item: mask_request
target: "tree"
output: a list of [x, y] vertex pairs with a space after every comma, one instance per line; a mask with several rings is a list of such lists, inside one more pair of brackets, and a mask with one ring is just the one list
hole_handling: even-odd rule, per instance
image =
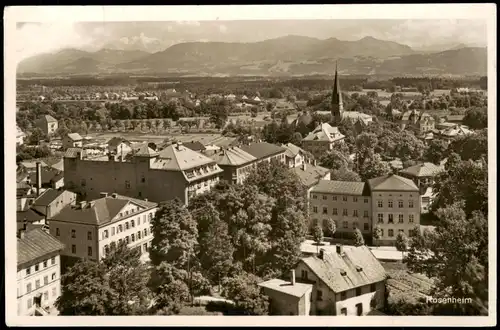
[[234, 277], [225, 279], [224, 283], [223, 296], [233, 301], [235, 305], [235, 310], [241, 314], [246, 315], [267, 315], [269, 305], [267, 296], [261, 293], [261, 290], [258, 286], [260, 279], [252, 274], [244, 273]]
[[337, 170], [341, 168], [348, 168], [349, 163], [350, 161], [347, 155], [336, 150], [332, 150], [323, 156], [320, 160], [320, 165], [329, 169], [333, 170]]
[[328, 218], [326, 221], [326, 227], [328, 231], [328, 234], [333, 238], [337, 228], [336, 225], [336, 221], [331, 218]]
[[395, 247], [396, 245], [397, 250], [402, 252], [402, 255], [404, 259], [404, 252], [408, 251], [409, 243], [408, 237], [407, 237], [403, 231], [399, 232], [396, 238]]
[[354, 245], [358, 247], [364, 245], [365, 245], [364, 239], [362, 234], [359, 228], [356, 228], [354, 232], [354, 241], [355, 239]]
[[43, 141], [47, 139], [47, 135], [39, 128], [37, 127], [33, 129], [33, 130], [29, 136], [28, 140], [28, 144], [34, 145], [38, 145], [41, 141]]
[[429, 144], [429, 145], [425, 151], [423, 156], [424, 160], [433, 163], [437, 165], [446, 157], [446, 153], [448, 148], [448, 145], [446, 141], [439, 139], [433, 139]]
[[391, 173], [391, 169], [389, 165], [385, 162], [383, 162], [379, 154], [372, 154], [371, 157], [366, 158], [362, 164], [359, 170], [360, 175], [363, 181], [377, 177], [386, 175]]
[[312, 230], [312, 233], [313, 239], [317, 246], [317, 251], [319, 254], [319, 247], [321, 244], [323, 240], [324, 235], [323, 234], [323, 230], [321, 224], [318, 222], [317, 221]]
[[472, 129], [483, 129], [487, 127], [488, 125], [488, 119], [487, 108], [472, 108], [467, 110], [465, 115], [463, 119], [463, 124], [466, 125]]
[[373, 238], [376, 242], [377, 241], [382, 238], [382, 227], [381, 229], [380, 225], [376, 225], [373, 231]]
[[420, 160], [425, 149], [424, 143], [420, 140], [413, 134], [405, 130], [396, 135], [397, 143], [395, 147], [394, 154], [397, 157], [402, 161], [415, 160]]
[[461, 159], [465, 160], [469, 159], [476, 160], [480, 159], [488, 154], [488, 142], [487, 129], [486, 129], [475, 132], [477, 133], [458, 137], [451, 141], [449, 148], [449, 153], [454, 152], [460, 155]]
[[295, 132], [292, 137], [290, 142], [295, 145], [300, 146], [302, 142], [303, 137], [302, 136], [300, 132]]
[[473, 304], [451, 304], [447, 307], [452, 315], [488, 315], [488, 259], [487, 255], [488, 237], [488, 223], [486, 218], [480, 211], [474, 211], [471, 215], [467, 215], [462, 208], [464, 203], [456, 203], [445, 208], [438, 209], [437, 213], [440, 223], [433, 231], [425, 230], [423, 234], [418, 234], [412, 237], [409, 252], [406, 259], [407, 266], [413, 272], [422, 273], [431, 278], [435, 278], [434, 287], [431, 293], [433, 297], [456, 297], [469, 298], [473, 299]]
[[341, 181], [356, 182], [361, 182], [361, 178], [356, 172], [352, 171], [345, 167], [342, 167], [341, 169], [335, 170], [331, 172], [331, 180]]
[[170, 315], [179, 313], [181, 309], [189, 300], [190, 296], [189, 287], [186, 281], [186, 274], [180, 270], [174, 267], [166, 262], [162, 262], [160, 265], [156, 266], [152, 274], [150, 285], [153, 289], [155, 293], [155, 301], [154, 310], [161, 315]]

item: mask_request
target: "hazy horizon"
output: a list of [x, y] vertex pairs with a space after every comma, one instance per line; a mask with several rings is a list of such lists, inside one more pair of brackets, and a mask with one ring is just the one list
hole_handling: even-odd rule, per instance
[[289, 35], [296, 35], [321, 39], [336, 38], [343, 40], [355, 41], [368, 36], [383, 40], [392, 41], [407, 45], [417, 50], [437, 50], [461, 44], [486, 47], [486, 22], [478, 20], [451, 20], [447, 19], [433, 20], [366, 19], [362, 20], [335, 19], [333, 20], [251, 20], [229, 21], [176, 21], [154, 22], [65, 22], [43, 23], [18, 23], [16, 31], [16, 56], [18, 61], [38, 54], [54, 52], [67, 48], [81, 49], [95, 51], [104, 48], [132, 50], [133, 49], [151, 52], [161, 51], [175, 44], [194, 41], [233, 42], [254, 42], [277, 38]]

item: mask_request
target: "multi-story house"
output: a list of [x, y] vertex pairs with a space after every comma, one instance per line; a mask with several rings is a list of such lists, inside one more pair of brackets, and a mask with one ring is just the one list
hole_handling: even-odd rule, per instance
[[64, 155], [64, 172], [65, 188], [80, 194], [84, 199], [95, 199], [103, 191], [159, 202], [178, 198], [187, 205], [190, 199], [197, 194], [206, 192], [216, 185], [223, 170], [217, 164], [214, 160], [177, 143], [157, 152], [153, 150], [145, 144], [137, 150], [130, 153], [126, 158], [120, 155], [109, 154], [103, 157], [92, 158], [87, 156], [86, 151], [78, 148], [69, 148]]
[[401, 129], [405, 129], [407, 127], [412, 127], [416, 129], [421, 133], [425, 133], [431, 131], [435, 129], [435, 120], [430, 114], [423, 112], [419, 111], [415, 109], [413, 110], [407, 111], [402, 114], [399, 120]]
[[60, 253], [64, 246], [61, 242], [51, 235], [42, 230], [37, 228], [29, 231], [21, 230], [17, 242], [17, 311], [18, 315], [26, 316], [56, 314], [54, 303], [61, 293], [60, 276]]
[[258, 162], [257, 158], [244, 151], [238, 147], [227, 147], [216, 150], [209, 150], [205, 151], [205, 154], [215, 160], [219, 167], [224, 171], [221, 178], [226, 181], [235, 184], [242, 184], [250, 172], [254, 169]]
[[76, 203], [77, 197], [75, 193], [65, 190], [57, 190], [49, 188], [42, 193], [39, 197], [35, 199], [31, 206], [32, 209], [45, 216], [46, 220], [51, 218], [58, 214], [62, 209], [68, 205], [75, 205]]
[[372, 204], [372, 199], [367, 184], [362, 182], [353, 182], [322, 180], [311, 189], [309, 205], [312, 222], [310, 225], [314, 225], [318, 221], [324, 225], [326, 220], [333, 219], [336, 223], [336, 233], [342, 237], [351, 237], [355, 229], [359, 229], [364, 235], [370, 235], [372, 228], [372, 214], [371, 210]]
[[83, 145], [83, 139], [80, 134], [76, 133], [69, 133], [63, 138], [62, 143], [63, 150], [65, 150], [69, 148], [81, 148]]
[[107, 143], [108, 148], [108, 152], [112, 154], [118, 154], [118, 155], [122, 154], [126, 154], [130, 152], [132, 150], [130, 142], [120, 137], [112, 137]]
[[372, 199], [372, 227], [380, 226], [382, 233], [380, 238], [374, 241], [375, 244], [382, 245], [393, 245], [399, 232], [403, 232], [408, 236], [412, 236], [412, 230], [420, 224], [421, 202], [419, 189], [412, 180], [393, 174], [375, 178], [367, 181]]
[[438, 165], [428, 162], [424, 162], [407, 168], [400, 171], [399, 174], [404, 177], [408, 178], [414, 181], [416, 185], [420, 188], [431, 186], [434, 182], [434, 177], [439, 173], [444, 170], [444, 166]]
[[326, 123], [322, 123], [316, 127], [313, 131], [302, 140], [302, 148], [317, 157], [321, 156], [333, 149], [334, 144], [343, 142], [345, 136], [339, 131], [337, 127], [333, 127]]
[[297, 282], [313, 284], [310, 315], [332, 315], [359, 316], [368, 314], [374, 310], [381, 310], [384, 306], [384, 298], [386, 287], [386, 272], [380, 263], [366, 246], [354, 247], [345, 247], [338, 245], [334, 253], [327, 253], [324, 249], [320, 250], [318, 255], [309, 256], [301, 259], [295, 268]]
[[40, 119], [36, 121], [36, 126], [40, 128], [46, 135], [51, 135], [55, 133], [57, 131], [58, 127], [58, 122], [56, 119], [49, 115], [45, 115], [40, 118]]
[[108, 197], [107, 193], [102, 193], [102, 197], [89, 202], [83, 201], [75, 205], [69, 205], [63, 208], [60, 212], [50, 219], [50, 233], [64, 243], [65, 247], [61, 254], [70, 258], [87, 258], [93, 260], [100, 260], [105, 256], [112, 242], [118, 244], [125, 240], [129, 248], [138, 249], [143, 255], [149, 250], [153, 236], [151, 230], [151, 222], [158, 208], [158, 204], [145, 200], [141, 200], [115, 194]]
[[285, 148], [272, 144], [265, 142], [254, 142], [252, 143], [248, 143], [240, 146], [240, 149], [256, 158], [260, 162], [268, 161], [266, 162], [276, 161], [281, 163], [285, 163]]
[[286, 149], [285, 154], [286, 165], [298, 176], [302, 184], [309, 190], [321, 180], [330, 180], [330, 170], [321, 166], [318, 166], [313, 155], [298, 147], [291, 143], [282, 146]]

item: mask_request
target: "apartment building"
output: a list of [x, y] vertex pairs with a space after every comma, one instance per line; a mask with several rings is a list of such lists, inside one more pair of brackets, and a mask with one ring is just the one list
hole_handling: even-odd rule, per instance
[[31, 316], [36, 315], [40, 316], [57, 313], [54, 307], [54, 303], [61, 293], [60, 276], [60, 252], [64, 249], [64, 245], [54, 237], [41, 229], [37, 228], [29, 231], [20, 230], [17, 243], [17, 313], [21, 316]]
[[444, 166], [440, 165], [436, 165], [432, 163], [428, 162], [424, 162], [407, 168], [399, 172], [399, 175], [413, 180], [416, 185], [420, 188], [431, 186], [434, 182], [434, 177], [439, 173], [444, 170]]
[[50, 233], [64, 243], [65, 247], [60, 254], [72, 258], [87, 258], [93, 260], [99, 260], [105, 256], [112, 242], [118, 244], [125, 240], [129, 248], [138, 249], [143, 255], [149, 250], [153, 236], [150, 227], [151, 223], [159, 204], [151, 202], [114, 194], [103, 193], [101, 198], [88, 202], [84, 201], [77, 204], [64, 207], [57, 215], [50, 219]]
[[94, 199], [99, 197], [100, 192], [105, 191], [142, 199], [146, 198], [152, 201], [159, 202], [178, 198], [187, 205], [190, 198], [198, 194], [206, 192], [216, 185], [223, 171], [214, 160], [187, 148], [180, 143], [176, 143], [167, 147], [159, 152], [155, 151], [145, 144], [126, 155], [116, 155], [112, 154], [93, 158], [88, 156], [85, 150], [78, 148], [69, 148], [64, 155], [64, 179], [66, 188], [79, 194], [85, 199]]
[[322, 180], [310, 190], [310, 212], [312, 221], [310, 225], [312, 226], [318, 221], [323, 224], [329, 219], [333, 219], [336, 223], [337, 227], [336, 232], [340, 237], [351, 237], [356, 228], [366, 235], [370, 235], [372, 228], [372, 199], [367, 184], [362, 182], [353, 182]]
[[344, 248], [343, 246], [338, 245], [335, 252], [328, 253], [322, 248], [317, 255], [309, 256], [301, 259], [295, 269], [297, 282], [313, 284], [310, 315], [328, 315], [359, 316], [366, 315], [373, 311], [384, 307], [384, 301], [385, 287], [387, 275], [383, 267], [380, 263], [366, 246]]
[[372, 199], [372, 227], [379, 226], [382, 230], [382, 234], [379, 240], [374, 240], [374, 244], [383, 245], [394, 245], [399, 232], [404, 232], [407, 236], [411, 236], [413, 229], [420, 224], [421, 203], [419, 189], [412, 180], [393, 174], [371, 179], [367, 181]]

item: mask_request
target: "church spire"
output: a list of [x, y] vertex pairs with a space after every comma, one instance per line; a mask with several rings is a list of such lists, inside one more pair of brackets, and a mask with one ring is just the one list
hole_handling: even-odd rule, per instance
[[331, 108], [331, 112], [335, 122], [339, 123], [342, 117], [343, 109], [342, 93], [341, 95], [341, 93], [338, 75], [338, 65], [336, 61], [335, 73], [334, 84], [332, 92]]

